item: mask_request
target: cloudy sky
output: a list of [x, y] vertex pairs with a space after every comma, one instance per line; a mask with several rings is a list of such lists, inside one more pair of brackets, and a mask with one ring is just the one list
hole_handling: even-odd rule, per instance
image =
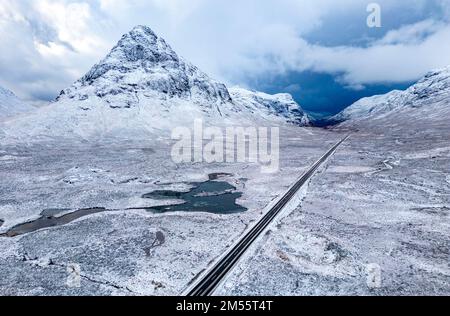
[[[64, 88], [80, 77], [109, 51], [122, 35], [138, 24], [147, 25], [169, 42], [177, 52], [214, 77], [229, 84], [237, 84], [270, 92], [291, 92], [307, 110], [335, 112], [360, 97], [388, 91], [394, 88], [404, 88], [432, 69], [450, 65], [450, 0], [381, 0], [375, 1], [351, 0], [107, 0], [0, 0], [0, 84], [12, 90], [22, 98], [35, 101], [52, 99]], [[382, 28], [367, 27], [367, 5], [374, 2], [381, 6]]]

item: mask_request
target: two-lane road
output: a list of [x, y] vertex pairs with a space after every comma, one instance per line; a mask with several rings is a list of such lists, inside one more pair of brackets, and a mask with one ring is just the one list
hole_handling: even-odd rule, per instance
[[263, 234], [268, 227], [300, 189], [304, 186], [326, 160], [335, 153], [339, 146], [351, 136], [348, 135], [335, 145], [311, 167], [301, 177], [290, 189], [263, 217], [251, 230], [242, 237], [242, 239], [207, 272], [202, 277], [200, 281], [187, 291], [187, 296], [209, 296], [213, 294], [216, 289], [228, 274], [238, 262], [256, 239]]

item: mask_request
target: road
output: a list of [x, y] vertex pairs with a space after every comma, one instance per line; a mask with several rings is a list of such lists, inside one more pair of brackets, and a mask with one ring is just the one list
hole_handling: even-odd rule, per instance
[[268, 227], [300, 189], [302, 188], [328, 158], [334, 154], [340, 145], [348, 139], [351, 135], [348, 135], [337, 143], [308, 170], [301, 177], [280, 200], [276, 203], [250, 231], [243, 236], [241, 240], [208, 271], [201, 279], [201, 280], [188, 290], [186, 296], [197, 297], [213, 295], [214, 292], [227, 275], [238, 262], [256, 239], [263, 234]]

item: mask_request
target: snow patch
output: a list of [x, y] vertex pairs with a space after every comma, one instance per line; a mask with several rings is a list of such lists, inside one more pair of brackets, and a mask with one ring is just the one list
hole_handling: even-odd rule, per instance
[[376, 170], [376, 169], [370, 167], [360, 166], [333, 166], [328, 168], [328, 172], [335, 173], [363, 173], [372, 172]]
[[427, 159], [429, 158], [442, 156], [444, 154], [448, 154], [446, 155], [447, 157], [450, 152], [450, 147], [445, 147], [441, 148], [437, 148], [425, 151], [421, 151], [409, 154], [404, 157], [407, 159]]

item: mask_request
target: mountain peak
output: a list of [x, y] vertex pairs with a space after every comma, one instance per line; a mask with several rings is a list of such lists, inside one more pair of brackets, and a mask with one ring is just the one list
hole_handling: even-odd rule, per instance
[[157, 35], [150, 27], [142, 25], [139, 25], [134, 27], [131, 31], [123, 35], [122, 39], [124, 38], [128, 38], [134, 40], [138, 43], [142, 42], [143, 40], [148, 42], [149, 43], [154, 43], [159, 39], [163, 41], [165, 41]]
[[81, 80], [85, 83], [90, 83], [108, 72], [112, 70], [119, 70], [122, 74], [136, 70], [142, 69], [147, 72], [151, 72], [157, 66], [175, 68], [179, 66], [180, 58], [164, 40], [156, 35], [149, 27], [141, 26], [137, 26], [128, 33], [122, 36], [121, 40], [117, 44], [106, 57], [106, 58], [92, 68]]
[[[181, 57], [160, 37], [149, 28], [144, 26], [137, 26], [123, 36], [107, 55], [84, 76], [61, 93], [51, 111], [51, 117], [43, 110], [34, 121], [39, 120], [46, 123], [41, 124], [44, 131], [36, 129], [32, 132], [44, 134], [68, 134], [76, 133], [83, 136], [112, 134], [143, 135], [149, 132], [165, 133], [175, 126], [192, 122], [198, 118], [203, 118], [213, 125], [235, 123], [243, 126], [253, 122], [293, 123], [299, 125], [307, 125], [308, 121], [307, 116], [289, 95], [280, 95], [272, 96], [259, 93], [234, 93], [232, 98], [226, 86], [212, 79], [199, 69]], [[31, 119], [23, 124], [31, 124]]]
[[148, 35], [151, 35], [156, 36], [156, 35], [150, 27], [143, 25], [136, 25], [130, 32], [130, 33], [135, 32], [140, 32], [144, 33]]
[[231, 98], [225, 85], [218, 83], [194, 66], [182, 58], [166, 43], [164, 39], [156, 35], [151, 28], [144, 26], [136, 26], [129, 33], [125, 34], [105, 58], [97, 64], [84, 76], [71, 87], [63, 91], [58, 99], [67, 98], [84, 101], [94, 97], [102, 99], [116, 107], [131, 107], [135, 105], [140, 94], [144, 94], [148, 97], [162, 99], [176, 97], [193, 100], [202, 103], [220, 103], [231, 102]]
[[115, 52], [119, 50], [118, 55], [123, 54], [121, 57], [126, 59], [127, 61], [134, 62], [141, 60], [146, 60], [152, 62], [165, 61], [169, 60], [178, 62], [179, 58], [172, 48], [167, 44], [163, 38], [157, 36], [149, 27], [143, 26], [136, 26], [128, 33], [124, 35], [117, 45], [109, 55], [114, 55]]

